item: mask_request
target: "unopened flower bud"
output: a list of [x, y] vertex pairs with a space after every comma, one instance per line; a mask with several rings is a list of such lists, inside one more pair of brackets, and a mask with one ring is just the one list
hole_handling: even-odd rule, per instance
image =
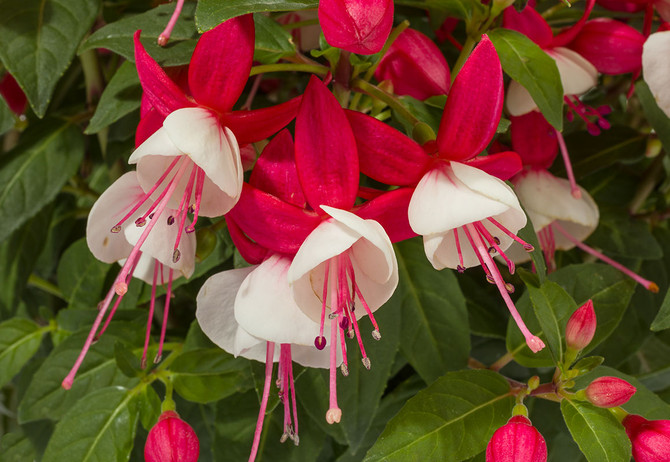
[[486, 451], [486, 462], [546, 462], [547, 458], [547, 450], [545, 440], [536, 428], [532, 426], [531, 421], [526, 417], [522, 415], [515, 415], [503, 426], [496, 430], [488, 444]]
[[616, 407], [626, 403], [636, 392], [636, 388], [625, 380], [615, 377], [605, 376], [596, 379], [589, 384], [585, 391], [585, 395], [588, 401], [598, 407], [607, 408]]
[[194, 431], [191, 426], [179, 418], [178, 414], [174, 411], [165, 411], [160, 416], [157, 423], [150, 431], [145, 445], [144, 452], [145, 462], [161, 462], [177, 460], [183, 462], [197, 462], [199, 454], [199, 441]]
[[648, 420], [638, 415], [631, 415], [625, 417], [622, 423], [632, 444], [632, 451], [633, 457], [636, 462], [666, 462], [670, 461], [670, 420]]
[[568, 348], [575, 350], [583, 350], [592, 340], [595, 333], [597, 323], [592, 301], [589, 300], [574, 312], [568, 321], [566, 328], [566, 332], [565, 337]]

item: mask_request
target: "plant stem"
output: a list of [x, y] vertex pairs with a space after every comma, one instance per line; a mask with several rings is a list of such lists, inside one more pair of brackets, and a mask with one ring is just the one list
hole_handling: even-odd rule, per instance
[[409, 121], [414, 125], [418, 124], [420, 121], [412, 114], [405, 107], [394, 95], [389, 93], [374, 85], [359, 78], [357, 78], [352, 83], [352, 88], [357, 89], [384, 102], [403, 117]]
[[328, 74], [329, 71], [327, 67], [320, 65], [289, 63], [279, 63], [275, 64], [271, 64], [255, 66], [251, 67], [250, 76], [264, 73], [277, 72], [292, 72], [292, 71], [313, 73], [324, 76]]
[[40, 277], [33, 273], [29, 275], [28, 281], [28, 285], [39, 289], [45, 292], [55, 296], [67, 302], [66, 298], [58, 287], [52, 283]]
[[501, 369], [514, 359], [513, 353], [512, 352], [508, 352], [493, 363], [488, 369], [492, 370], [493, 371], [498, 371]]

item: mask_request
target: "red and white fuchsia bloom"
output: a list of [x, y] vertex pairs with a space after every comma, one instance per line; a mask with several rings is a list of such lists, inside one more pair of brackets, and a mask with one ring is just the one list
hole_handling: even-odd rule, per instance
[[670, 31], [662, 31], [650, 35], [645, 43], [642, 58], [643, 76], [659, 107], [670, 117], [670, 62], [667, 58], [670, 51]]

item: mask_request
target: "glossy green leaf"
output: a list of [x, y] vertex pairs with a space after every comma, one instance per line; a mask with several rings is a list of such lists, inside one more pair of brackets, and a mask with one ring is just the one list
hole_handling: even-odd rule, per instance
[[581, 359], [576, 362], [571, 368], [579, 371], [582, 373], [588, 372], [602, 364], [605, 359], [601, 356], [590, 356]]
[[389, 423], [379, 439], [366, 455], [365, 462], [380, 461], [430, 460], [449, 461], [460, 461], [476, 455], [485, 449], [487, 442], [495, 430], [507, 421], [514, 403], [508, 382], [499, 374], [485, 370], [468, 370], [448, 373], [411, 399], [407, 403]]
[[19, 422], [26, 422], [46, 418], [59, 419], [83, 397], [101, 388], [110, 386], [129, 387], [137, 383], [139, 379], [127, 377], [118, 370], [114, 354], [114, 344], [121, 339], [115, 335], [114, 329], [124, 332], [128, 335], [135, 330], [135, 340], [139, 340], [136, 334], [142, 335], [134, 323], [126, 323], [114, 322], [97, 343], [93, 344], [77, 374], [70, 390], [63, 389], [60, 384], [72, 367], [85, 341], [88, 331], [82, 331], [69, 337], [54, 349], [34, 375], [19, 406]]
[[26, 95], [35, 113], [40, 117], [44, 116], [56, 84], [69, 65], [80, 42], [91, 26], [99, 10], [100, 0], [0, 0], [0, 9], [3, 13], [0, 17], [0, 58], [7, 69], [15, 78]]
[[169, 368], [173, 375], [173, 383], [176, 392], [186, 399], [194, 402], [205, 403], [216, 401], [253, 386], [247, 362], [242, 358], [235, 358], [221, 349], [211, 349], [193, 350], [179, 355]]
[[295, 53], [295, 46], [292, 40], [291, 34], [283, 28], [275, 21], [271, 18], [262, 14], [254, 14], [255, 32], [255, 44], [254, 59], [265, 64], [275, 63], [281, 58]]
[[507, 29], [495, 29], [487, 33], [499, 55], [503, 70], [513, 79], [526, 88], [548, 122], [558, 130], [562, 130], [563, 120], [563, 90], [559, 73], [555, 61], [530, 39], [521, 33]]
[[130, 16], [109, 24], [96, 31], [80, 46], [78, 53], [95, 48], [105, 48], [121, 55], [130, 61], [134, 63], [134, 48], [133, 35], [138, 30], [142, 30], [141, 41], [149, 54], [162, 65], [169, 66], [174, 66], [188, 63], [195, 47], [198, 36], [194, 22], [195, 3], [186, 2], [174, 28], [167, 46], [162, 47], [157, 44], [158, 36], [162, 33], [170, 18], [175, 8], [175, 4], [164, 4], [144, 13]]
[[651, 124], [662, 143], [666, 152], [670, 152], [670, 118], [659, 107], [647, 84], [644, 80], [640, 79], [635, 83], [635, 93], [639, 99], [646, 117]]
[[588, 245], [602, 250], [611, 257], [615, 259], [619, 256], [644, 259], [659, 259], [664, 255], [657, 241], [654, 237], [647, 222], [632, 217], [621, 209], [613, 209], [602, 207], [600, 221], [597, 229], [586, 241]]
[[3, 436], [0, 446], [0, 452], [3, 462], [23, 462], [37, 460], [36, 450], [32, 442], [26, 436], [23, 432], [18, 432], [14, 433], [8, 433]]
[[[593, 300], [595, 310], [598, 321], [598, 325], [594, 338], [585, 353], [593, 349], [610, 335], [621, 321], [635, 289], [635, 283], [615, 269], [605, 265], [594, 263], [571, 265], [562, 268], [548, 276], [548, 280], [557, 284], [580, 305], [589, 299]], [[554, 365], [551, 355], [547, 349], [533, 354], [525, 344], [524, 338], [511, 318], [507, 333], [507, 348], [514, 356], [516, 362], [528, 367], [548, 367]], [[544, 337], [544, 333], [536, 317], [528, 294], [524, 293], [515, 304], [530, 331], [537, 335]], [[568, 319], [572, 312], [567, 309], [557, 319], [562, 334]]]
[[106, 461], [127, 461], [132, 448], [138, 417], [135, 395], [123, 387], [108, 387], [97, 390], [78, 400], [57, 425], [43, 457], [42, 462], [60, 462], [66, 460], [74, 460], [83, 462]]
[[410, 363], [426, 382], [430, 383], [447, 371], [461, 368], [466, 365], [470, 349], [469, 327], [465, 300], [454, 274], [451, 270], [435, 271], [425, 256], [421, 242], [419, 238], [398, 243], [396, 247], [396, 252], [399, 268], [400, 281], [392, 300], [401, 305], [402, 327], [400, 334], [400, 346], [401, 350]]
[[83, 156], [84, 149], [83, 138], [78, 128], [66, 123], [55, 121], [45, 121], [32, 127], [23, 134], [21, 143], [5, 155], [0, 163], [0, 243], [4, 240], [16, 229], [36, 214], [55, 197], [65, 183], [78, 168]]
[[228, 0], [224, 2], [217, 0], [199, 0], [196, 11], [196, 21], [199, 31], [204, 32], [215, 27], [228, 19], [249, 13], [275, 12], [284, 11], [292, 11], [318, 7], [318, 0], [293, 0], [289, 1], [279, 0], [260, 0], [251, 2], [247, 0]]
[[137, 401], [140, 417], [140, 421], [144, 429], [148, 431], [156, 424], [161, 413], [161, 400], [160, 398], [152, 386], [146, 386], [138, 396]]
[[42, 340], [42, 336], [50, 327], [42, 328], [37, 324], [27, 319], [14, 318], [0, 324], [0, 388], [2, 387], [14, 377], [28, 361], [38, 349]]
[[14, 114], [9, 107], [3, 98], [0, 97], [0, 135], [2, 135], [14, 126], [16, 119]]
[[653, 331], [661, 331], [670, 328], [670, 291], [666, 293], [661, 308], [653, 322], [650, 328]]
[[543, 253], [536, 233], [531, 220], [528, 220], [526, 224], [516, 235], [533, 246], [533, 250], [529, 254], [534, 267], [534, 272], [538, 278], [540, 283], [544, 283], [547, 275], [547, 268]]
[[120, 342], [117, 342], [114, 347], [114, 354], [117, 366], [122, 373], [128, 377], [138, 377], [142, 375], [142, 369], [140, 360], [129, 347]]
[[71, 245], [64, 253], [60, 260], [57, 273], [58, 277], [58, 285], [69, 302], [70, 308], [95, 308], [103, 297], [102, 293], [105, 283], [105, 277], [111, 266], [98, 260], [93, 256], [88, 248], [85, 238], [82, 238]]
[[85, 131], [86, 134], [94, 134], [131, 112], [139, 108], [141, 103], [142, 90], [136, 68], [131, 62], [125, 61], [117, 70], [109, 82], [101, 96], [95, 112], [90, 122]]
[[631, 444], [622, 426], [614, 416], [606, 409], [598, 408], [588, 403], [581, 402], [564, 399], [561, 403], [561, 411], [570, 433], [589, 462], [628, 462], [631, 457]]

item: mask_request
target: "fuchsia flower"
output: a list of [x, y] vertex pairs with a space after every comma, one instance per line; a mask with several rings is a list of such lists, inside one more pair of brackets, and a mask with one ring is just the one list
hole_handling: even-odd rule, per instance
[[381, 59], [375, 73], [376, 80], [390, 80], [393, 85], [394, 92], [399, 95], [409, 95], [417, 99], [422, 100], [434, 95], [446, 95], [449, 89], [450, 81], [450, 72], [445, 58], [440, 50], [430, 38], [418, 31], [411, 29], [406, 29], [395, 40]]
[[508, 264], [510, 272], [514, 272], [514, 265], [503, 253], [515, 240], [531, 251], [532, 247], [514, 234], [526, 224], [526, 218], [512, 190], [499, 178], [508, 179], [521, 169], [517, 153], [505, 152], [484, 156], [477, 156], [491, 141], [501, 116], [503, 99], [502, 72], [498, 56], [488, 37], [484, 36], [457, 76], [448, 96], [436, 140], [422, 147], [396, 130], [371, 117], [352, 111], [347, 112], [357, 139], [361, 163], [361, 171], [374, 179], [388, 184], [405, 186], [416, 185], [408, 210], [409, 222], [414, 232], [423, 236], [426, 255], [436, 269], [448, 267], [464, 272], [466, 266], [481, 264], [488, 280], [496, 285], [531, 349], [536, 352], [545, 346], [540, 339], [529, 332], [509, 296], [510, 287], [506, 284], [490, 254], [499, 253]]
[[[371, 367], [360, 334], [358, 319], [368, 314], [374, 327], [373, 338], [380, 339], [380, 333], [373, 314], [392, 294], [398, 281], [397, 264], [390, 240], [384, 229], [396, 239], [402, 239], [412, 235], [402, 211], [406, 209], [410, 190], [401, 189], [383, 195], [361, 206], [355, 206], [359, 175], [356, 142], [343, 110], [333, 95], [317, 78], [312, 77], [305, 92], [297, 119], [295, 149], [287, 132], [277, 136], [275, 170], [261, 171], [260, 176], [251, 178], [257, 187], [245, 184], [240, 201], [227, 217], [233, 236], [243, 255], [256, 259], [263, 257], [259, 249], [295, 256], [287, 274], [295, 302], [303, 312], [317, 323], [318, 328], [311, 331], [316, 347], [320, 350], [330, 345], [330, 406], [326, 418], [329, 423], [338, 422], [342, 413], [337, 404], [336, 371], [341, 353], [343, 363], [342, 372], [347, 375], [345, 335], [357, 338], [365, 367]], [[295, 162], [296, 174], [292, 175], [291, 162]], [[330, 342], [325, 338], [330, 324]]]
[[160, 416], [155, 426], [150, 431], [144, 449], [144, 454], [145, 462], [197, 462], [199, 455], [199, 442], [196, 434], [190, 425], [184, 421], [180, 419], [178, 414], [174, 411], [165, 411]]
[[595, 334], [597, 323], [596, 316], [592, 300], [588, 300], [571, 315], [566, 325], [565, 336], [567, 347], [573, 350], [579, 351], [587, 347], [591, 342]]
[[393, 22], [394, 5], [393, 0], [320, 0], [318, 10], [319, 22], [322, 28], [326, 40], [331, 46], [340, 48], [358, 54], [369, 55], [379, 52], [389, 36]]
[[670, 31], [662, 31], [650, 35], [644, 45], [644, 50], [642, 59], [643, 73], [643, 77], [655, 99], [659, 107], [670, 117], [670, 60], [668, 60], [668, 54], [670, 50]]
[[585, 395], [588, 401], [597, 407], [606, 408], [611, 408], [620, 406], [629, 401], [632, 396], [636, 393], [636, 388], [628, 382], [617, 377], [604, 376], [594, 380], [589, 384], [585, 390]]
[[638, 415], [631, 415], [624, 418], [622, 423], [632, 444], [633, 459], [637, 462], [670, 462], [670, 420], [648, 420]]
[[486, 450], [486, 462], [546, 462], [547, 458], [547, 450], [545, 440], [537, 429], [533, 427], [530, 420], [526, 417], [522, 415], [512, 416], [506, 424], [496, 430], [488, 444]]

